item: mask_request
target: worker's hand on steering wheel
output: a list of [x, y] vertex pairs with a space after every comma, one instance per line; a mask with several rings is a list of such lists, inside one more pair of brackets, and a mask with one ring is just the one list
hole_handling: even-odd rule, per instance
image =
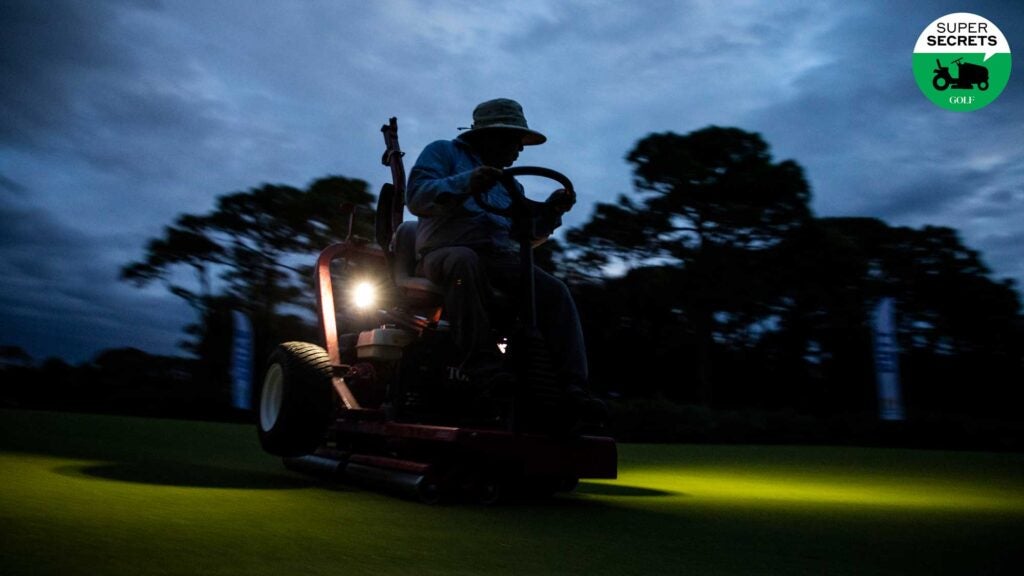
[[475, 168], [471, 173], [468, 186], [468, 191], [470, 195], [480, 194], [489, 190], [501, 180], [502, 176], [502, 170], [491, 166], [482, 165]]
[[572, 208], [576, 201], [576, 195], [574, 191], [567, 191], [563, 187], [552, 192], [545, 204], [552, 208], [557, 214], [563, 214], [567, 212]]

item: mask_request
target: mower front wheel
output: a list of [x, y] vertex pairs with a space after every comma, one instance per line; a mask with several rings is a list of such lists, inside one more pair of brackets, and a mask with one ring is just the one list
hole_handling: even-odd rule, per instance
[[299, 456], [311, 453], [323, 440], [333, 412], [334, 400], [329, 357], [324, 349], [314, 344], [302, 342], [286, 342], [278, 346], [269, 358], [260, 391], [257, 423], [260, 443], [264, 450], [274, 455], [286, 457]]

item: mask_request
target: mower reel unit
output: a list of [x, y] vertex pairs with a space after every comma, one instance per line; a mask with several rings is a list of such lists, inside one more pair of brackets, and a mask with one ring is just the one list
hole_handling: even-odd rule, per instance
[[508, 411], [477, 413], [468, 379], [458, 368], [461, 360], [444, 317], [442, 289], [416, 274], [415, 221], [404, 222], [405, 173], [397, 136], [397, 118], [382, 127], [386, 146], [383, 163], [391, 168], [392, 182], [383, 186], [378, 199], [374, 242], [353, 235], [353, 215], [350, 211], [349, 237], [324, 249], [316, 261], [316, 279], [322, 343], [284, 342], [270, 355], [259, 392], [258, 433], [263, 450], [283, 458], [286, 468], [391, 491], [429, 503], [467, 498], [490, 505], [518, 495], [547, 496], [573, 489], [581, 478], [617, 478], [617, 447], [611, 436], [573, 431], [563, 421], [566, 392], [551, 369], [543, 341], [535, 329], [531, 216], [544, 204], [527, 199], [512, 177], [520, 174], [551, 178], [571, 192], [573, 184], [563, 175], [547, 168], [525, 167], [507, 169], [502, 181], [512, 201], [506, 208], [487, 205], [479, 195], [475, 199], [482, 208], [508, 216], [520, 241], [524, 282], [515, 300], [519, 309], [495, 341], [505, 344], [517, 380]]

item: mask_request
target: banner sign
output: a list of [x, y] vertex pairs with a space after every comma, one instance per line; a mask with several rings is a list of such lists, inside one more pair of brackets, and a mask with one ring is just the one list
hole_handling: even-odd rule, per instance
[[230, 368], [232, 403], [233, 407], [244, 410], [251, 409], [253, 349], [253, 331], [250, 319], [242, 312], [235, 310], [232, 313], [234, 330]]
[[901, 396], [899, 377], [899, 349], [896, 336], [895, 307], [893, 298], [888, 297], [880, 300], [876, 306], [873, 317], [873, 333], [874, 359], [878, 391], [880, 415], [880, 419], [896, 421], [905, 419]]

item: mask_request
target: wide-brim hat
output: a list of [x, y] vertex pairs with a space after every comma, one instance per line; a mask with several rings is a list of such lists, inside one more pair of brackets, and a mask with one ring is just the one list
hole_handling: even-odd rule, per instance
[[473, 135], [495, 130], [509, 130], [521, 133], [523, 145], [537, 145], [546, 142], [547, 138], [541, 133], [529, 128], [521, 106], [518, 102], [510, 99], [500, 98], [482, 102], [473, 110], [473, 125], [462, 135]]

